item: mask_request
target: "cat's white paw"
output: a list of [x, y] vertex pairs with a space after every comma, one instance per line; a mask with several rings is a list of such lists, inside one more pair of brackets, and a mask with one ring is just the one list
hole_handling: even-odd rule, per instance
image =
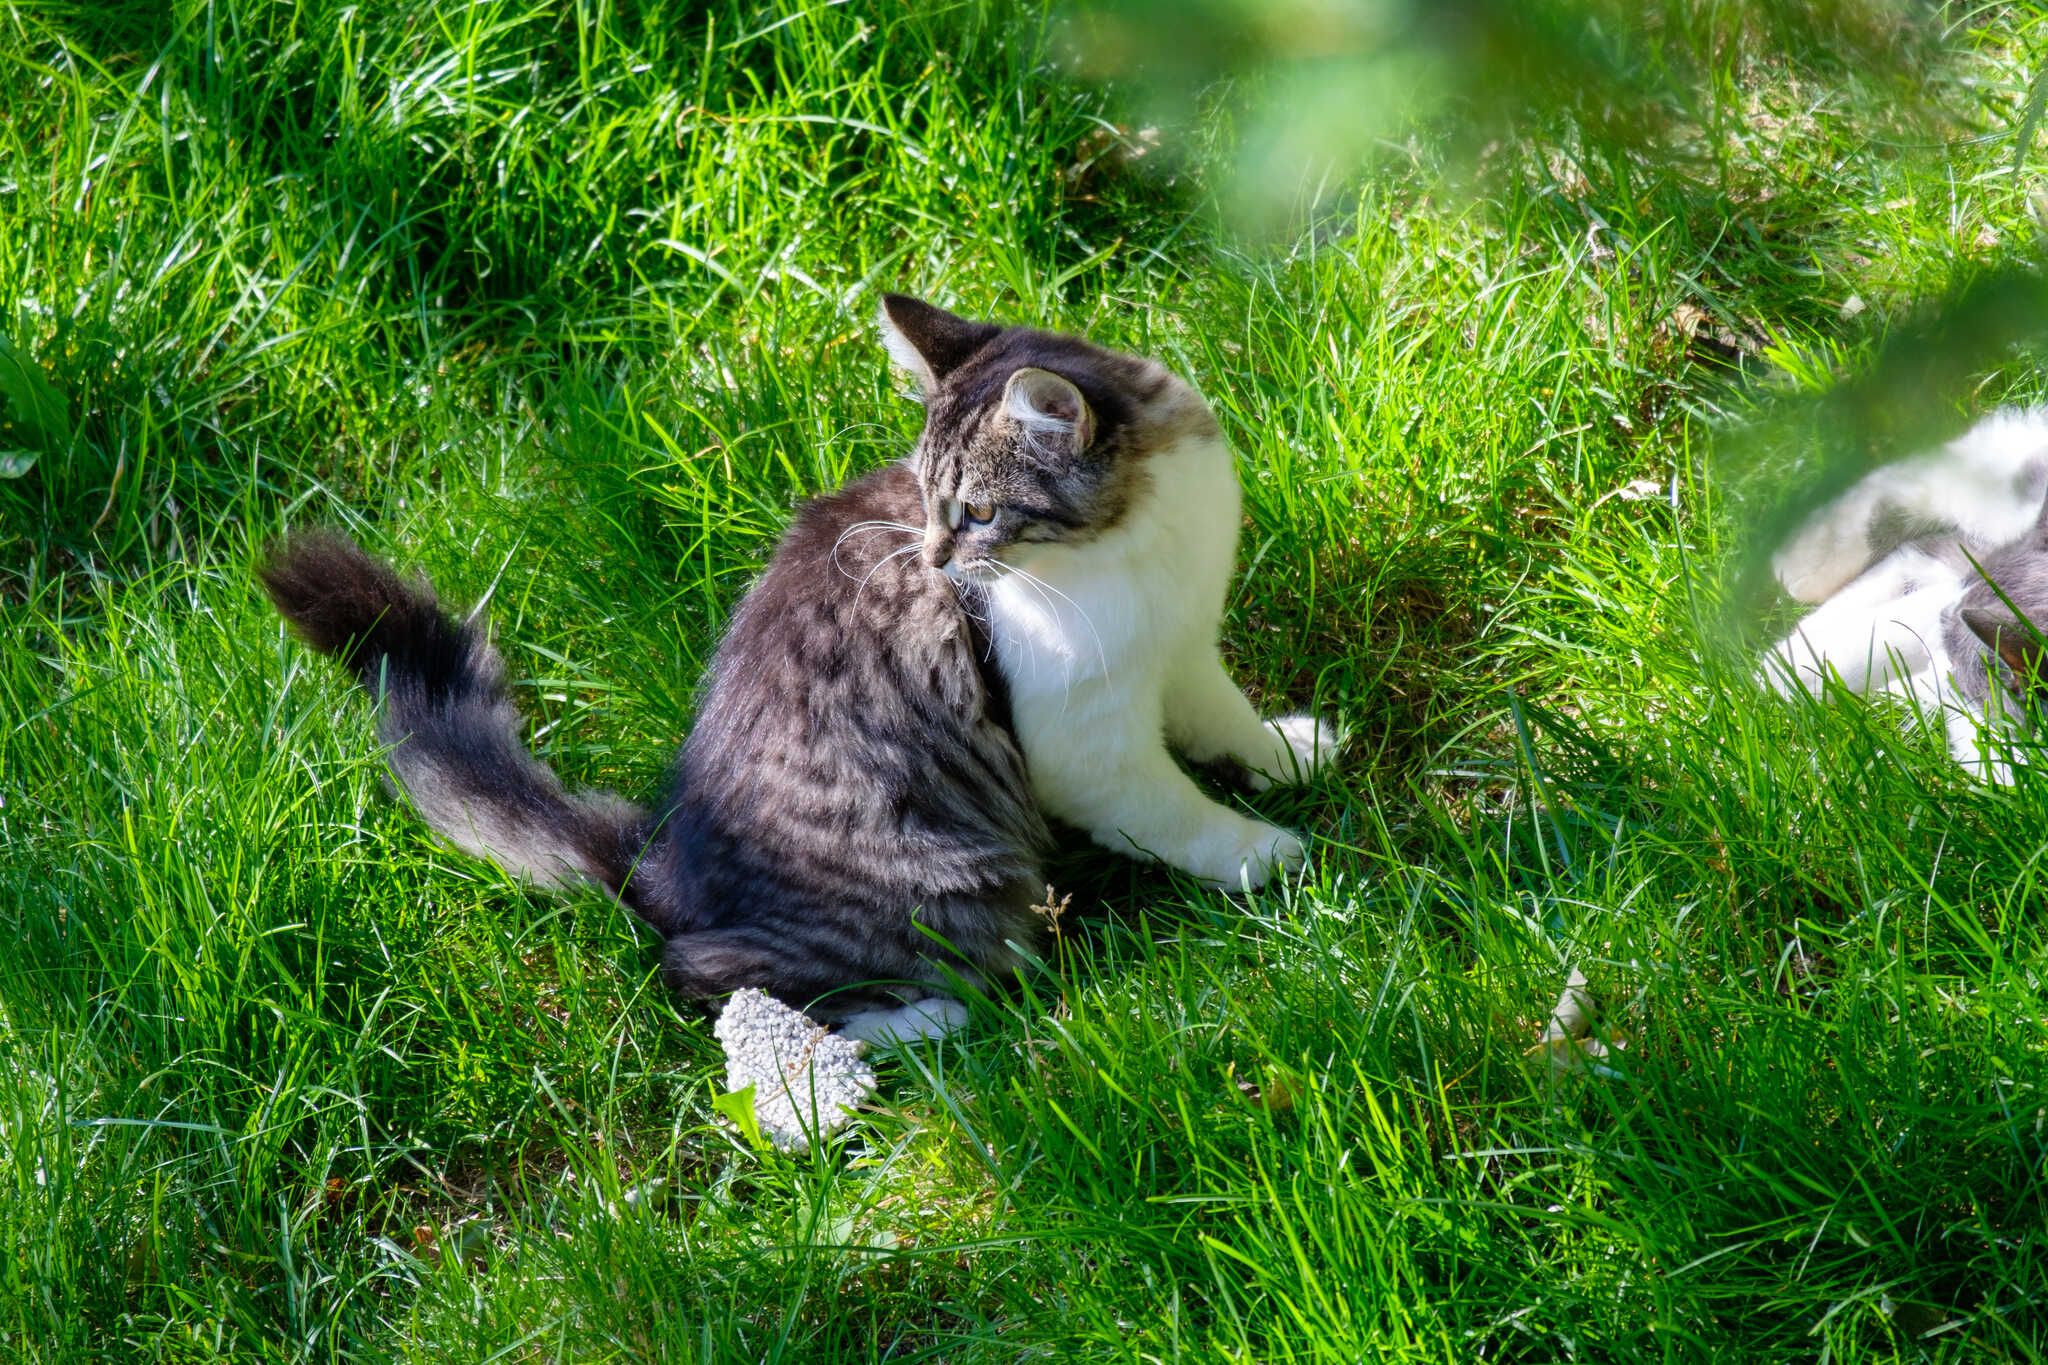
[[1289, 785], [1307, 780], [1330, 762], [1348, 735], [1341, 722], [1304, 713], [1266, 721], [1264, 726], [1280, 741], [1273, 758], [1264, 764], [1251, 764], [1250, 781], [1254, 790], [1263, 790], [1275, 784]]
[[1238, 818], [1206, 835], [1180, 859], [1173, 860], [1186, 871], [1225, 889], [1255, 889], [1265, 884], [1277, 870], [1290, 876], [1306, 863], [1306, 849], [1300, 838], [1289, 831], [1255, 820]]
[[968, 1020], [968, 1008], [963, 1002], [949, 997], [933, 996], [897, 1008], [866, 1011], [848, 1016], [838, 1030], [842, 1036], [871, 1044], [884, 1045], [932, 1039], [946, 1036], [963, 1028]]

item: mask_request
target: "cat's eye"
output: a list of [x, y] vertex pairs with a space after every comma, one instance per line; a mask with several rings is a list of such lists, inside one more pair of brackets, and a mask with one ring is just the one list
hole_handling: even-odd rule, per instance
[[965, 506], [965, 514], [968, 522], [978, 524], [985, 524], [993, 520], [996, 512], [995, 506], [990, 503], [970, 503]]

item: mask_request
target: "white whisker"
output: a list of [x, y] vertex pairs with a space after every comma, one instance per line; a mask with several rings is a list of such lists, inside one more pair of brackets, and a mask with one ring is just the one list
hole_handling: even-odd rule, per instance
[[922, 537], [924, 533], [922, 528], [885, 520], [869, 520], [852, 524], [842, 531], [835, 541], [831, 554], [831, 563], [850, 579], [853, 575], [840, 563], [839, 552], [844, 540], [858, 532], [894, 531]]
[[905, 554], [914, 552], [921, 548], [921, 542], [902, 547], [880, 558], [860, 580], [853, 603], [853, 611], [858, 612], [860, 601], [869, 580], [885, 565], [890, 561]]
[[973, 596], [966, 589], [971, 585], [949, 578], [947, 580], [952, 587], [963, 615], [981, 624], [987, 643], [981, 662], [985, 664], [992, 658], [995, 646], [995, 631], [992, 610], [987, 614], [976, 613], [969, 604]]
[[[1057, 596], [1074, 608], [1088, 628], [1094, 641], [1105, 679], [1110, 678], [1110, 670], [1102, 640], [1092, 620], [1079, 603], [1061, 590], [1036, 575], [1016, 566], [991, 560], [1000, 568], [1021, 577], [1025, 582], [1041, 590], [1041, 600], [1045, 591]], [[1059, 618], [1058, 611], [1048, 600], [1047, 604], [1056, 623]]]

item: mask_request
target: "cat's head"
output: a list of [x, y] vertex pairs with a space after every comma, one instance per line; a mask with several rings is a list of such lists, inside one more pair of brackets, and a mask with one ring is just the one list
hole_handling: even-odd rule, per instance
[[2044, 501], [2029, 535], [1988, 557], [1965, 589], [1958, 604], [1958, 617], [1986, 649], [1987, 672], [2017, 699], [2048, 708], [2048, 501]]
[[2001, 601], [1986, 605], [1963, 605], [1959, 613], [1963, 622], [1984, 645], [1991, 672], [2015, 698], [2041, 705], [2048, 704], [2048, 633], [2048, 601], [2024, 618]]
[[998, 566], [1040, 548], [1085, 543], [1121, 526], [1151, 488], [1152, 458], [1189, 439], [1214, 439], [1219, 429], [1195, 390], [1155, 362], [1110, 351], [1076, 337], [972, 321], [904, 295], [883, 297], [880, 324], [886, 349], [919, 386], [927, 416], [911, 461], [924, 495], [924, 562], [956, 579], [985, 580], [1001, 572]]
[[1959, 605], [1959, 618], [1985, 647], [1988, 672], [2018, 700], [2048, 708], [2048, 540], [2037, 534], [2035, 543], [2009, 549], [1984, 566], [1984, 572], [1997, 586], [1979, 576], [1966, 590]]

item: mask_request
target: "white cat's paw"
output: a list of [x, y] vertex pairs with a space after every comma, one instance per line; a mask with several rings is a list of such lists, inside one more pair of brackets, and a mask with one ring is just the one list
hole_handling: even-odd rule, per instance
[[1752, 681], [1758, 688], [1784, 699], [1791, 699], [1808, 690], [1797, 668], [1797, 662], [1787, 644], [1781, 643], [1764, 656], [1752, 675]]
[[1825, 696], [1828, 667], [1823, 657], [1801, 631], [1796, 630], [1762, 657], [1753, 676], [1757, 685], [1782, 699], [1819, 698]]
[[1297, 835], [1274, 826], [1263, 826], [1259, 835], [1245, 851], [1239, 862], [1234, 886], [1249, 890], [1261, 886], [1276, 872], [1290, 878], [1305, 866], [1307, 857], [1306, 846]]
[[1259, 821], [1239, 818], [1204, 837], [1178, 865], [1214, 885], [1229, 889], [1255, 889], [1265, 884], [1277, 870], [1290, 876], [1306, 863], [1306, 849], [1298, 835]]
[[1270, 764], [1251, 764], [1250, 781], [1254, 790], [1264, 790], [1275, 783], [1289, 785], [1305, 781], [1330, 763], [1347, 737], [1347, 731], [1339, 721], [1304, 713], [1266, 721], [1265, 726], [1280, 742]]
[[885, 1045], [932, 1039], [946, 1036], [963, 1028], [968, 1020], [968, 1008], [963, 1002], [949, 997], [933, 996], [896, 1008], [865, 1011], [848, 1016], [838, 1030], [844, 1037], [872, 1044]]

